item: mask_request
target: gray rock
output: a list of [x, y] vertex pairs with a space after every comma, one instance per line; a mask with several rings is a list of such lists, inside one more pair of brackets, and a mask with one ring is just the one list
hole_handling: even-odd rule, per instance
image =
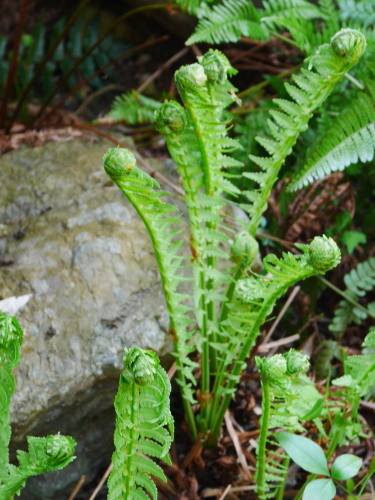
[[168, 323], [156, 264], [151, 243], [144, 227], [134, 210], [106, 175], [102, 167], [102, 156], [111, 145], [103, 141], [90, 145], [82, 139], [63, 144], [51, 143], [32, 149], [23, 147], [2, 157], [0, 172], [0, 260], [2, 264], [0, 278], [0, 300], [8, 297], [32, 294], [32, 298], [17, 315], [25, 333], [21, 362], [16, 371], [17, 387], [12, 401], [13, 449], [23, 446], [26, 435], [45, 435], [58, 432], [71, 435], [78, 441], [77, 458], [66, 470], [30, 480], [21, 498], [52, 500], [66, 499], [79, 477], [85, 473], [89, 482], [101, 467], [108, 465], [111, 456], [114, 415], [112, 407], [122, 363], [123, 348], [135, 345], [153, 349], [162, 357], [171, 349], [169, 337], [166, 333]]

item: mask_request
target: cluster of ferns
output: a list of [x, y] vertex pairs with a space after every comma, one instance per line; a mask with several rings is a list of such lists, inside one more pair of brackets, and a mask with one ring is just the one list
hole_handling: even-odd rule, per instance
[[[227, 78], [236, 72], [224, 55], [216, 50], [210, 50], [193, 64], [180, 68], [174, 75], [183, 106], [175, 101], [167, 101], [154, 112], [157, 129], [163, 134], [181, 179], [190, 223], [190, 257], [180, 250], [184, 242], [179, 236], [183, 227], [176, 208], [162, 198], [169, 193], [161, 190], [157, 182], [139, 168], [131, 151], [119, 148], [109, 150], [104, 157], [104, 168], [133, 206], [146, 226], [153, 244], [158, 265], [170, 323], [169, 331], [173, 340], [177, 373], [176, 380], [180, 386], [186, 418], [192, 438], [201, 440], [205, 445], [214, 445], [218, 439], [223, 419], [245, 366], [245, 362], [257, 340], [261, 327], [271, 313], [277, 300], [299, 281], [327, 272], [340, 262], [340, 252], [334, 240], [324, 235], [317, 237], [308, 245], [297, 244], [300, 254], [283, 253], [281, 257], [270, 254], [262, 260], [263, 272], [256, 272], [254, 265], [259, 253], [256, 233], [273, 187], [281, 168], [301, 133], [306, 130], [309, 120], [333, 90], [335, 86], [356, 63], [365, 51], [366, 39], [359, 31], [345, 28], [332, 37], [331, 43], [322, 45], [286, 87], [291, 100], [274, 99], [278, 109], [271, 110], [268, 125], [271, 136], [257, 139], [270, 155], [266, 157], [250, 156], [258, 171], [242, 174], [256, 183], [253, 190], [240, 191], [235, 180], [242, 165], [230, 155], [240, 146], [229, 134], [225, 108], [236, 101], [235, 89]], [[266, 445], [269, 441], [267, 416], [263, 414], [264, 440], [259, 446], [257, 484], [259, 499], [274, 498], [275, 478], [285, 476], [285, 470], [278, 459], [265, 470]], [[285, 411], [286, 399], [293, 393], [272, 390], [272, 377], [267, 374], [268, 363], [256, 362], [261, 372], [263, 391], [267, 393], [267, 383], [271, 380], [269, 403], [286, 427], [293, 415]], [[283, 376], [298, 379], [294, 384], [304, 386], [308, 382], [295, 376], [308, 368], [307, 360], [301, 355], [301, 370], [290, 371], [287, 358], [282, 360]], [[248, 217], [237, 217], [227, 208], [228, 203], [247, 212]]]

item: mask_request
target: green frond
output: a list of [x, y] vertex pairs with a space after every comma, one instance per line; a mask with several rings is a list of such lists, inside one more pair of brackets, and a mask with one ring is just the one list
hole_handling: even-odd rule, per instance
[[308, 20], [321, 18], [322, 16], [321, 10], [313, 4], [305, 0], [265, 0], [263, 3], [265, 10], [264, 15], [261, 19], [263, 23], [267, 23], [271, 27], [282, 23], [292, 16], [301, 19], [306, 19]]
[[339, 10], [342, 20], [348, 23], [357, 23], [365, 27], [372, 27], [375, 23], [375, 6], [373, 2], [366, 0], [357, 1], [353, 0], [338, 0]]
[[[179, 368], [177, 379], [182, 388], [185, 398], [189, 401], [193, 401], [191, 386], [186, 381], [182, 374], [182, 368], [189, 353], [188, 342], [194, 332], [187, 333], [186, 327], [192, 322], [185, 314], [189, 308], [181, 303], [187, 296], [177, 293], [177, 287], [184, 277], [178, 272], [183, 270], [182, 262], [184, 258], [176, 254], [181, 242], [173, 242], [174, 237], [179, 233], [172, 226], [180, 224], [180, 220], [171, 214], [177, 209], [161, 199], [165, 192], [157, 190], [159, 186], [155, 180], [137, 167], [134, 155], [128, 150], [118, 148], [109, 150], [104, 157], [104, 167], [107, 173], [118, 186], [136, 210], [142, 219], [148, 231], [153, 244], [158, 264], [168, 310], [170, 322], [170, 330], [174, 343], [174, 348]], [[195, 379], [191, 373], [188, 378], [192, 383]]]
[[153, 500], [157, 500], [157, 489], [150, 475], [155, 476], [162, 480], [167, 481], [161, 467], [147, 456], [158, 458], [169, 463], [168, 453], [173, 436], [173, 419], [169, 407], [169, 399], [171, 387], [167, 374], [160, 365], [158, 358], [153, 352], [137, 348], [125, 349], [124, 362], [124, 369], [120, 377], [119, 389], [115, 399], [116, 425], [114, 438], [115, 450], [112, 458], [113, 468], [108, 480], [108, 500], [132, 500], [136, 498], [149, 498], [146, 493], [150, 494]]
[[185, 10], [191, 14], [198, 15], [196, 16], [200, 17], [201, 13], [206, 11], [208, 8], [208, 4], [212, 3], [216, 0], [176, 0], [176, 3], [180, 5], [183, 10]]
[[203, 42], [216, 44], [224, 41], [229, 42], [236, 42], [242, 36], [249, 37], [258, 40], [265, 40], [269, 38], [269, 34], [267, 28], [261, 24], [261, 13], [256, 9], [252, 3], [247, 0], [227, 0], [225, 3], [213, 6], [211, 10], [206, 12], [204, 16], [199, 22], [194, 34], [192, 34], [185, 44], [190, 45], [199, 42]]
[[333, 172], [343, 170], [350, 165], [359, 161], [364, 163], [372, 160], [374, 156], [375, 144], [375, 108], [372, 100], [367, 94], [360, 92], [359, 96], [345, 112], [335, 120], [334, 126], [324, 135], [322, 140], [314, 153], [313, 151], [312, 157], [308, 159], [304, 168], [288, 186], [288, 190], [296, 190], [311, 183], [315, 180], [323, 178]]
[[[290, 153], [299, 136], [307, 127], [314, 110], [320, 106], [332, 91], [335, 85], [358, 60], [365, 50], [366, 44], [366, 39], [361, 33], [355, 30], [346, 29], [339, 32], [332, 38], [331, 45], [322, 45], [315, 54], [307, 59], [310, 68], [301, 70], [301, 74], [293, 77], [295, 85], [286, 83], [285, 87], [290, 96], [295, 100], [298, 106], [294, 103], [289, 104], [284, 100], [275, 99], [282, 111], [272, 110], [271, 115], [273, 119], [268, 122], [272, 138], [272, 153], [269, 158], [261, 158], [252, 156], [251, 159], [266, 173], [266, 177], [262, 179], [259, 190], [251, 195], [251, 206], [243, 206], [248, 212], [251, 218], [248, 230], [254, 236], [263, 212], [267, 206], [267, 202], [278, 173], [286, 158]], [[310, 71], [313, 66], [316, 71]]]
[[[361, 297], [365, 296], [367, 292], [373, 290], [375, 286], [375, 258], [371, 258], [366, 261], [359, 263], [357, 267], [344, 276], [344, 283], [346, 284], [346, 288], [345, 292], [348, 296], [356, 301]], [[329, 330], [338, 338], [343, 334], [347, 326], [353, 321], [357, 324], [360, 324], [367, 316], [366, 312], [361, 309], [356, 308], [353, 304], [345, 300], [339, 301], [339, 303], [334, 315], [332, 322], [329, 326]]]
[[125, 122], [132, 125], [144, 123], [153, 123], [155, 111], [161, 106], [161, 102], [138, 93], [138, 92], [134, 90], [116, 97], [112, 104], [111, 109], [105, 117], [105, 119], [109, 118], [116, 122]]

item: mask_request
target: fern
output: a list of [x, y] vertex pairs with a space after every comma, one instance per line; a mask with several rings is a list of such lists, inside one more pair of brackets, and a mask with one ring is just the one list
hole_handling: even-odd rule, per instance
[[161, 103], [151, 98], [146, 97], [133, 90], [132, 92], [129, 92], [117, 97], [112, 104], [111, 109], [104, 119], [105, 120], [109, 118], [116, 122], [123, 121], [130, 124], [136, 124], [154, 121], [154, 113], [161, 105]]
[[256, 364], [261, 376], [262, 396], [262, 414], [260, 422], [260, 435], [257, 450], [257, 468], [256, 475], [257, 491], [259, 500], [264, 500], [275, 497], [276, 490], [281, 486], [287, 473], [287, 463], [283, 463], [285, 456], [279, 454], [274, 451], [270, 454], [268, 450], [274, 445], [269, 435], [270, 424], [273, 417], [278, 415], [278, 425], [285, 430], [296, 430], [291, 426], [290, 415], [279, 410], [292, 402], [293, 396], [291, 391], [292, 379], [305, 372], [309, 367], [308, 357], [294, 350], [290, 350], [283, 355], [279, 354], [266, 358], [255, 357]]
[[322, 17], [321, 10], [316, 6], [305, 0], [266, 0], [263, 2], [265, 9], [264, 15], [262, 18], [262, 22], [268, 24], [272, 29], [276, 23], [276, 25], [283, 23], [283, 21], [293, 16], [299, 19], [309, 19], [320, 18]]
[[195, 14], [199, 17], [202, 13], [203, 12], [205, 12], [208, 7], [208, 4], [215, 2], [215, 0], [176, 0], [177, 5], [178, 4], [185, 10], [191, 14]]
[[[349, 273], [344, 276], [344, 281], [346, 285], [345, 293], [355, 301], [358, 301], [359, 297], [363, 297], [368, 292], [372, 290], [375, 286], [375, 258], [371, 258], [368, 260], [358, 264], [358, 266]], [[366, 312], [361, 309], [356, 308], [354, 305], [346, 300], [341, 300], [335, 312], [335, 314], [331, 324], [329, 326], [329, 330], [334, 333], [335, 337], [338, 338], [343, 334], [345, 329], [348, 324], [353, 321], [357, 324], [360, 324], [367, 316]]]
[[[260, 221], [261, 215], [265, 211], [272, 187], [286, 158], [290, 153], [300, 133], [306, 130], [309, 119], [313, 116], [313, 111], [319, 107], [332, 91], [335, 85], [343, 76], [358, 60], [365, 50], [366, 42], [365, 37], [356, 30], [342, 30], [331, 40], [331, 46], [325, 44], [318, 50], [317, 54], [309, 58], [309, 67], [314, 66], [316, 71], [312, 72], [308, 69], [302, 69], [302, 75], [294, 76], [295, 85], [285, 84], [286, 89], [295, 102], [279, 99], [275, 99], [281, 110], [271, 111], [272, 120], [268, 121], [272, 137], [271, 139], [260, 137], [256, 139], [271, 155], [267, 158], [250, 156], [254, 163], [262, 170], [258, 173], [247, 173], [243, 175], [259, 183], [259, 189], [245, 194], [251, 203], [241, 205], [249, 214], [251, 218], [249, 232], [254, 235]], [[345, 54], [338, 55], [342, 46], [349, 47]]]
[[158, 458], [170, 464], [168, 453], [173, 436], [173, 418], [169, 409], [170, 382], [167, 375], [160, 365], [157, 356], [151, 351], [146, 351], [138, 348], [125, 349], [124, 362], [124, 369], [121, 375], [118, 392], [115, 399], [116, 421], [116, 428], [114, 437], [115, 451], [112, 458], [113, 468], [108, 480], [108, 500], [118, 500], [149, 499], [147, 492], [153, 500], [157, 500], [157, 490], [150, 474], [166, 482], [166, 478], [161, 468], [146, 455]]
[[370, 27], [374, 25], [375, 21], [375, 7], [374, 3], [366, 0], [359, 1], [351, 0], [338, 0], [338, 4], [340, 9], [340, 14], [343, 21], [351, 23], [355, 22], [365, 27]]
[[176, 210], [173, 206], [162, 201], [161, 197], [167, 193], [155, 190], [160, 186], [155, 180], [137, 167], [134, 155], [128, 150], [118, 148], [109, 150], [104, 157], [104, 167], [107, 173], [123, 192], [143, 220], [152, 241], [157, 259], [170, 320], [170, 330], [174, 343], [174, 353], [177, 359], [178, 374], [177, 380], [182, 389], [186, 413], [192, 417], [192, 411], [190, 405], [194, 400], [191, 384], [196, 384], [192, 371], [196, 364], [188, 358], [194, 347], [189, 344], [194, 332], [187, 332], [186, 327], [193, 321], [185, 316], [191, 308], [180, 303], [189, 297], [176, 291], [178, 284], [185, 278], [177, 273], [182, 264], [183, 258], [177, 255], [177, 251], [182, 242], [173, 242], [173, 238], [181, 231], [172, 228], [174, 224], [180, 225], [179, 219], [170, 214]]
[[70, 436], [52, 435], [43, 438], [33, 437], [28, 437], [28, 452], [18, 451], [17, 455], [19, 467], [9, 464], [9, 453], [8, 449], [11, 433], [9, 421], [9, 405], [15, 386], [15, 381], [11, 371], [18, 365], [20, 358], [20, 348], [23, 341], [23, 333], [16, 318], [5, 314], [0, 311], [0, 443], [0, 500], [10, 500], [21, 491], [28, 477], [45, 473], [49, 471], [62, 469], [74, 459], [75, 442]]
[[245, 36], [260, 40], [267, 40], [269, 37], [268, 29], [261, 25], [261, 15], [249, 0], [228, 0], [223, 4], [213, 6], [211, 10], [206, 12], [205, 16], [199, 22], [194, 34], [190, 36], [186, 43], [188, 45], [203, 41], [207, 43], [233, 42], [238, 41], [241, 36]]
[[315, 179], [320, 179], [333, 172], [343, 170], [348, 166], [359, 161], [364, 163], [370, 161], [374, 158], [375, 142], [375, 110], [373, 101], [367, 94], [360, 92], [357, 99], [353, 103], [336, 121], [334, 125], [325, 135], [321, 143], [317, 149], [307, 161], [303, 169], [290, 184], [288, 190], [296, 190], [311, 183]]

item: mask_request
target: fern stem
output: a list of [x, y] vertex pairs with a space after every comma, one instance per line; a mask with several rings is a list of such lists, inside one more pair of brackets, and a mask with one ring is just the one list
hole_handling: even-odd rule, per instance
[[274, 31], [270, 31], [270, 35], [274, 36], [274, 37], [279, 39], [297, 48], [300, 48], [300, 45], [295, 42], [291, 39], [287, 37], [282, 35], [279, 33]]
[[365, 86], [349, 73], [345, 73], [345, 75], [343, 75], [357, 87], [361, 90], [364, 90], [365, 88]]
[[261, 376], [262, 396], [262, 414], [260, 422], [260, 431], [257, 454], [257, 470], [256, 474], [257, 492], [260, 500], [266, 500], [266, 448], [269, 424], [271, 404], [271, 391], [265, 377]]
[[375, 315], [373, 314], [367, 309], [363, 306], [357, 302], [345, 292], [341, 290], [330, 282], [324, 278], [320, 276], [316, 276], [316, 278], [326, 285], [328, 287], [335, 291], [338, 294], [344, 298], [345, 300], [358, 309], [362, 311], [372, 318], [375, 319]]
[[282, 466], [285, 470], [285, 472], [283, 475], [282, 481], [280, 485], [277, 488], [275, 500], [283, 500], [286, 483], [290, 461], [290, 457], [286, 454], [282, 462]]

